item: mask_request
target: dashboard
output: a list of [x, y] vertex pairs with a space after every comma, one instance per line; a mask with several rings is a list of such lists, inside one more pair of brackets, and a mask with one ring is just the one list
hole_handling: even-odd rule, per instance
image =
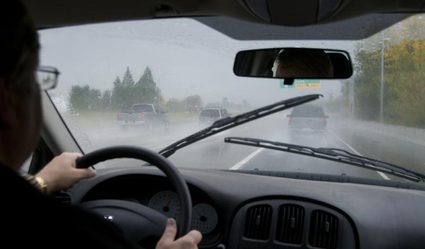
[[[174, 218], [178, 223], [181, 209], [179, 200], [177, 194], [166, 178], [161, 176], [143, 175], [127, 175], [123, 176], [118, 176], [103, 182], [97, 185], [92, 189], [82, 198], [81, 202], [84, 202], [103, 199], [113, 199], [131, 201], [146, 206], [155, 210], [170, 218]], [[204, 243], [213, 242], [219, 237], [221, 229], [219, 223], [219, 213], [214, 202], [209, 197], [207, 193], [193, 185], [189, 185], [189, 189], [191, 193], [192, 201], [192, 222], [191, 227], [201, 232], [204, 238]]]
[[[359, 184], [284, 178], [215, 170], [180, 169], [188, 185], [192, 198], [193, 207], [192, 220], [192, 228], [199, 230], [204, 236], [199, 248], [230, 249], [244, 249], [265, 248], [269, 249], [292, 248], [321, 248], [325, 249], [356, 248], [422, 248], [425, 243], [425, 216], [419, 215], [425, 206], [425, 191]], [[154, 167], [97, 170], [97, 177], [81, 182], [69, 191], [71, 203], [78, 204], [93, 200], [110, 199], [128, 200], [147, 206], [160, 212], [168, 217], [179, 219], [180, 205], [176, 194], [162, 173]]]

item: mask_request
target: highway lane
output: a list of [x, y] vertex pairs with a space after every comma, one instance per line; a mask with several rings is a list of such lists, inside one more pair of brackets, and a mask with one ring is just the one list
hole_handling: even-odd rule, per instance
[[[215, 135], [191, 145], [176, 152], [170, 158], [178, 167], [197, 168], [240, 169], [277, 170], [281, 171], [344, 175], [388, 180], [393, 178], [393, 176], [349, 165], [311, 157], [284, 152], [239, 145], [224, 143], [224, 138], [230, 136], [251, 137], [316, 147], [328, 147], [345, 149], [354, 153], [373, 157], [373, 154], [367, 155], [368, 151], [372, 152], [376, 150], [375, 146], [361, 141], [347, 139], [347, 126], [331, 119], [328, 122], [328, 128], [326, 133], [303, 132], [291, 133], [287, 126], [286, 113], [279, 113], [268, 117], [254, 121]], [[98, 148], [115, 145], [129, 145], [142, 146], [157, 151], [177, 140], [203, 128], [195, 119], [187, 122], [171, 125], [166, 129], [162, 127], [155, 127], [151, 129], [146, 129], [140, 126], [122, 127], [114, 123], [98, 125], [94, 131], [86, 133], [91, 145], [84, 150], [88, 151]], [[367, 133], [362, 130], [362, 136], [367, 137]], [[399, 147], [402, 151], [404, 147], [401, 143]], [[385, 138], [381, 138], [384, 144]], [[138, 161], [133, 163], [140, 164]]]
[[374, 171], [332, 161], [285, 152], [247, 146], [224, 143], [224, 138], [229, 136], [252, 137], [304, 145], [315, 147], [322, 147], [341, 148], [356, 154], [361, 154], [351, 146], [337, 134], [331, 131], [324, 133], [310, 133], [306, 134], [292, 133], [288, 130], [286, 119], [284, 115], [280, 114], [250, 123], [226, 132], [225, 134], [219, 134], [214, 137], [193, 145], [176, 153], [177, 154], [169, 158], [177, 164], [185, 167], [208, 168], [255, 170], [254, 169], [262, 170], [317, 173], [320, 174], [345, 175], [387, 180], [392, 179], [388, 175]]
[[[275, 171], [298, 172], [337, 175], [344, 175], [377, 179], [390, 179], [389, 175], [382, 173], [378, 173], [377, 171], [365, 169], [350, 165], [312, 157], [267, 149], [257, 149], [253, 157], [247, 156], [248, 160], [242, 158], [241, 162], [231, 168], [235, 170], [239, 169], [244, 170], [262, 170]], [[335, 134], [324, 134], [320, 135], [304, 138], [304, 145], [308, 145], [318, 141], [319, 140], [323, 140], [323, 144], [327, 147], [336, 148], [341, 148], [351, 152], [356, 153], [354, 148], [346, 144]], [[308, 144], [307, 140], [312, 140], [312, 142]], [[292, 140], [291, 143], [295, 143]]]

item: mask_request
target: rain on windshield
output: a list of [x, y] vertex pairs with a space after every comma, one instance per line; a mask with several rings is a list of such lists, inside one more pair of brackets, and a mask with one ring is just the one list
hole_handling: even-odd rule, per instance
[[[240, 41], [232, 39], [192, 19], [158, 20], [101, 24], [46, 30], [40, 32], [42, 47], [41, 64], [57, 67], [61, 73], [58, 87], [48, 93], [85, 153], [111, 145], [133, 145], [146, 147], [158, 151], [171, 143], [203, 128], [213, 122], [203, 122], [203, 113], [221, 110], [232, 116], [278, 101], [307, 94], [318, 93], [325, 95], [322, 99], [257, 120], [218, 134], [177, 151], [170, 159], [179, 167], [304, 172], [355, 176], [389, 180], [394, 178], [387, 174], [320, 159], [260, 148], [224, 143], [224, 138], [229, 136], [250, 137], [309, 146], [339, 148], [361, 155], [382, 160], [424, 173], [425, 118], [424, 105], [425, 88], [422, 81], [425, 76], [425, 22], [421, 16], [415, 16], [367, 39], [359, 41]], [[242, 49], [292, 46], [341, 49], [348, 51], [353, 59], [355, 72], [349, 80], [330, 80], [296, 81], [293, 86], [285, 86], [281, 80], [237, 77], [232, 71], [235, 54]]]

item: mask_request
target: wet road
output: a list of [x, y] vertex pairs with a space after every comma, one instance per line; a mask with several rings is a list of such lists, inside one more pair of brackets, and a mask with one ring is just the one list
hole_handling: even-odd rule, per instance
[[[394, 141], [388, 146], [389, 138], [376, 135], [369, 131], [368, 132], [356, 130], [351, 127], [347, 130], [347, 124], [329, 119], [326, 133], [315, 133], [307, 132], [303, 134], [299, 132], [291, 133], [288, 128], [286, 114], [282, 113], [251, 122], [213, 136], [178, 151], [169, 158], [179, 167], [194, 168], [211, 168], [240, 170], [251, 170], [256, 169], [261, 170], [316, 173], [322, 174], [343, 175], [390, 180], [394, 176], [349, 165], [311, 157], [284, 152], [233, 144], [224, 143], [224, 138], [230, 136], [251, 137], [316, 147], [327, 147], [344, 149], [353, 153], [373, 157], [389, 155], [393, 157], [396, 150], [405, 162], [412, 159], [412, 155], [400, 153], [400, 148], [406, 148], [405, 142]], [[171, 125], [167, 128], [163, 127], [155, 127], [149, 130], [139, 126], [122, 127], [116, 124], [97, 125], [96, 132], [89, 133], [87, 139], [91, 141], [89, 146], [97, 148], [113, 145], [132, 145], [143, 146], [157, 151], [169, 144], [189, 134], [202, 128], [200, 124], [193, 120], [189, 122]], [[423, 153], [416, 153], [414, 167], [421, 167]], [[425, 151], [422, 146], [415, 146], [415, 149]], [[371, 141], [379, 141], [379, 144], [367, 143]], [[375, 154], [379, 147], [380, 155]]]
[[205, 141], [197, 146], [189, 147], [184, 151], [178, 152], [170, 158], [178, 165], [185, 165], [185, 167], [202, 167], [238, 170], [260, 170], [313, 173], [336, 175], [345, 175], [378, 179], [391, 179], [389, 175], [349, 165], [312, 157], [279, 151], [234, 144], [224, 143], [224, 138], [228, 136], [235, 136], [260, 138], [273, 141], [285, 142], [313, 147], [320, 147], [341, 148], [356, 154], [360, 154], [357, 150], [341, 138], [341, 136], [330, 129], [327, 132], [318, 134], [310, 133], [302, 135], [297, 132], [291, 133], [288, 129], [284, 118], [278, 116], [267, 120], [253, 121], [257, 123], [248, 124], [244, 127], [240, 127], [233, 131], [231, 130], [224, 134], [218, 135], [213, 139]]

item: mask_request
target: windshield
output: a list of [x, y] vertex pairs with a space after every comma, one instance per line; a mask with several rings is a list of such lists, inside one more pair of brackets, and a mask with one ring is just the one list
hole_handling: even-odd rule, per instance
[[[210, 106], [224, 107], [231, 116], [289, 98], [309, 94], [323, 94], [323, 98], [307, 105], [294, 108], [242, 125], [193, 144], [178, 151], [169, 158], [179, 167], [207, 169], [262, 170], [344, 175], [377, 179], [396, 180], [392, 176], [331, 161], [259, 148], [224, 143], [224, 138], [229, 136], [250, 137], [310, 146], [338, 148], [405, 167], [420, 172], [424, 172], [425, 118], [425, 84], [425, 33], [424, 28], [425, 20], [419, 15], [403, 21], [384, 31], [364, 40], [354, 41], [300, 40], [242, 41], [233, 39], [193, 19], [162, 19], [101, 24], [42, 30], [40, 34], [42, 46], [41, 64], [57, 67], [61, 73], [57, 88], [48, 92], [66, 124], [85, 153], [108, 146], [117, 145], [136, 145], [158, 151], [177, 140], [206, 127], [211, 122], [201, 122], [200, 116], [215, 118], [219, 116], [219, 109], [204, 109]], [[355, 73], [349, 80], [298, 80], [291, 86], [284, 85], [282, 80], [238, 77], [233, 74], [233, 62], [238, 51], [251, 49], [273, 47], [306, 47], [344, 50], [349, 52], [354, 62]], [[155, 105], [163, 111], [155, 113], [149, 113]], [[132, 106], [134, 113], [126, 113]], [[320, 117], [299, 119], [295, 117]]]

